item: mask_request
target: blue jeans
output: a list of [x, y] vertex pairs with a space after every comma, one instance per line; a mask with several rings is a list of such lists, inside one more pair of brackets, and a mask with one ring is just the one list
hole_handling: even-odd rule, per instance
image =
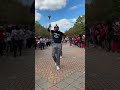
[[58, 67], [59, 65], [60, 67], [60, 61], [61, 49], [61, 45], [62, 47], [61, 43], [53, 43], [52, 46], [52, 56], [54, 60]]

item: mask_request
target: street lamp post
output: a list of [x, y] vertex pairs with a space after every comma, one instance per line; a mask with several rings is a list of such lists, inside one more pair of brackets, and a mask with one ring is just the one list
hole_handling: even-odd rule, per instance
[[[48, 16], [48, 19], [49, 19], [49, 25], [51, 25], [51, 22], [50, 19], [51, 19], [51, 15]], [[52, 37], [51, 37], [51, 28], [50, 28], [50, 37], [52, 41]], [[50, 27], [51, 27], [51, 26]]]

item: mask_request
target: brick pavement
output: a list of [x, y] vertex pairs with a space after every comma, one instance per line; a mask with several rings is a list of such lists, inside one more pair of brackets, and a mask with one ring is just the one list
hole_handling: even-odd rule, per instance
[[86, 66], [86, 78], [85, 76], [86, 80], [86, 90], [120, 90], [120, 54], [118, 53], [107, 52], [101, 49], [89, 48], [91, 49], [86, 49], [86, 60], [85, 58], [86, 62], [85, 64]]
[[35, 86], [36, 90], [84, 90], [85, 86], [85, 73], [84, 75], [85, 67], [85, 50], [77, 47], [70, 47], [69, 45], [65, 44], [63, 46], [63, 58], [61, 60], [61, 69], [58, 71], [57, 71], [52, 58], [52, 52], [51, 47], [48, 48], [42, 51], [38, 49], [35, 52], [35, 83], [36, 81]]
[[34, 68], [35, 70], [34, 66], [35, 62], [34, 63], [35, 57], [34, 58], [35, 54], [35, 53], [34, 49], [26, 49], [23, 51], [23, 55], [20, 57], [21, 56], [17, 56], [15, 59], [12, 55], [12, 54], [8, 56], [3, 56], [1, 57], [0, 55], [0, 90], [34, 90], [35, 86], [34, 84], [35, 82], [34, 78], [35, 76]]
[[[84, 52], [84, 49], [80, 49], [76, 47], [70, 47], [64, 44], [63, 51], [62, 66], [61, 70], [57, 72], [55, 68], [54, 63], [51, 56], [51, 47], [41, 52], [41, 50], [36, 50], [36, 66], [35, 71], [36, 69], [35, 84], [36, 90], [84, 90], [85, 77], [84, 70], [84, 60], [85, 56], [83, 52]], [[92, 49], [86, 49], [86, 53], [87, 57], [86, 58], [86, 72], [87, 70], [86, 77], [86, 90], [120, 90], [120, 66], [119, 68], [120, 62], [120, 55], [116, 53], [105, 53], [105, 51], [100, 49], [96, 49], [90, 48]], [[33, 54], [34, 56], [34, 50], [25, 50], [23, 53], [25, 54], [21, 57], [14, 58], [10, 56], [6, 57], [5, 56], [1, 57], [0, 58], [0, 90], [34, 90], [34, 75], [31, 75], [31, 72], [34, 71], [34, 59]]]

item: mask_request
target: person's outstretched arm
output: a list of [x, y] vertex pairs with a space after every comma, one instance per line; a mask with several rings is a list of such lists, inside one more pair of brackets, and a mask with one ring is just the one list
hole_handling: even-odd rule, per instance
[[50, 32], [50, 29], [49, 26], [47, 30]]
[[49, 33], [51, 30], [50, 31], [51, 25], [50, 23], [48, 29]]

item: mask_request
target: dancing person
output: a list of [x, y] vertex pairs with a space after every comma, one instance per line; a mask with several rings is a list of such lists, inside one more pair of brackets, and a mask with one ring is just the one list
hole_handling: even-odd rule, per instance
[[60, 68], [60, 61], [61, 47], [62, 45], [61, 44], [63, 35], [64, 35], [60, 30], [59, 32], [59, 27], [57, 25], [53, 28], [55, 29], [50, 31], [50, 29], [51, 25], [49, 25], [48, 31], [51, 32], [52, 36], [52, 42], [53, 40], [52, 47], [52, 56], [55, 62], [55, 64], [58, 71]]

